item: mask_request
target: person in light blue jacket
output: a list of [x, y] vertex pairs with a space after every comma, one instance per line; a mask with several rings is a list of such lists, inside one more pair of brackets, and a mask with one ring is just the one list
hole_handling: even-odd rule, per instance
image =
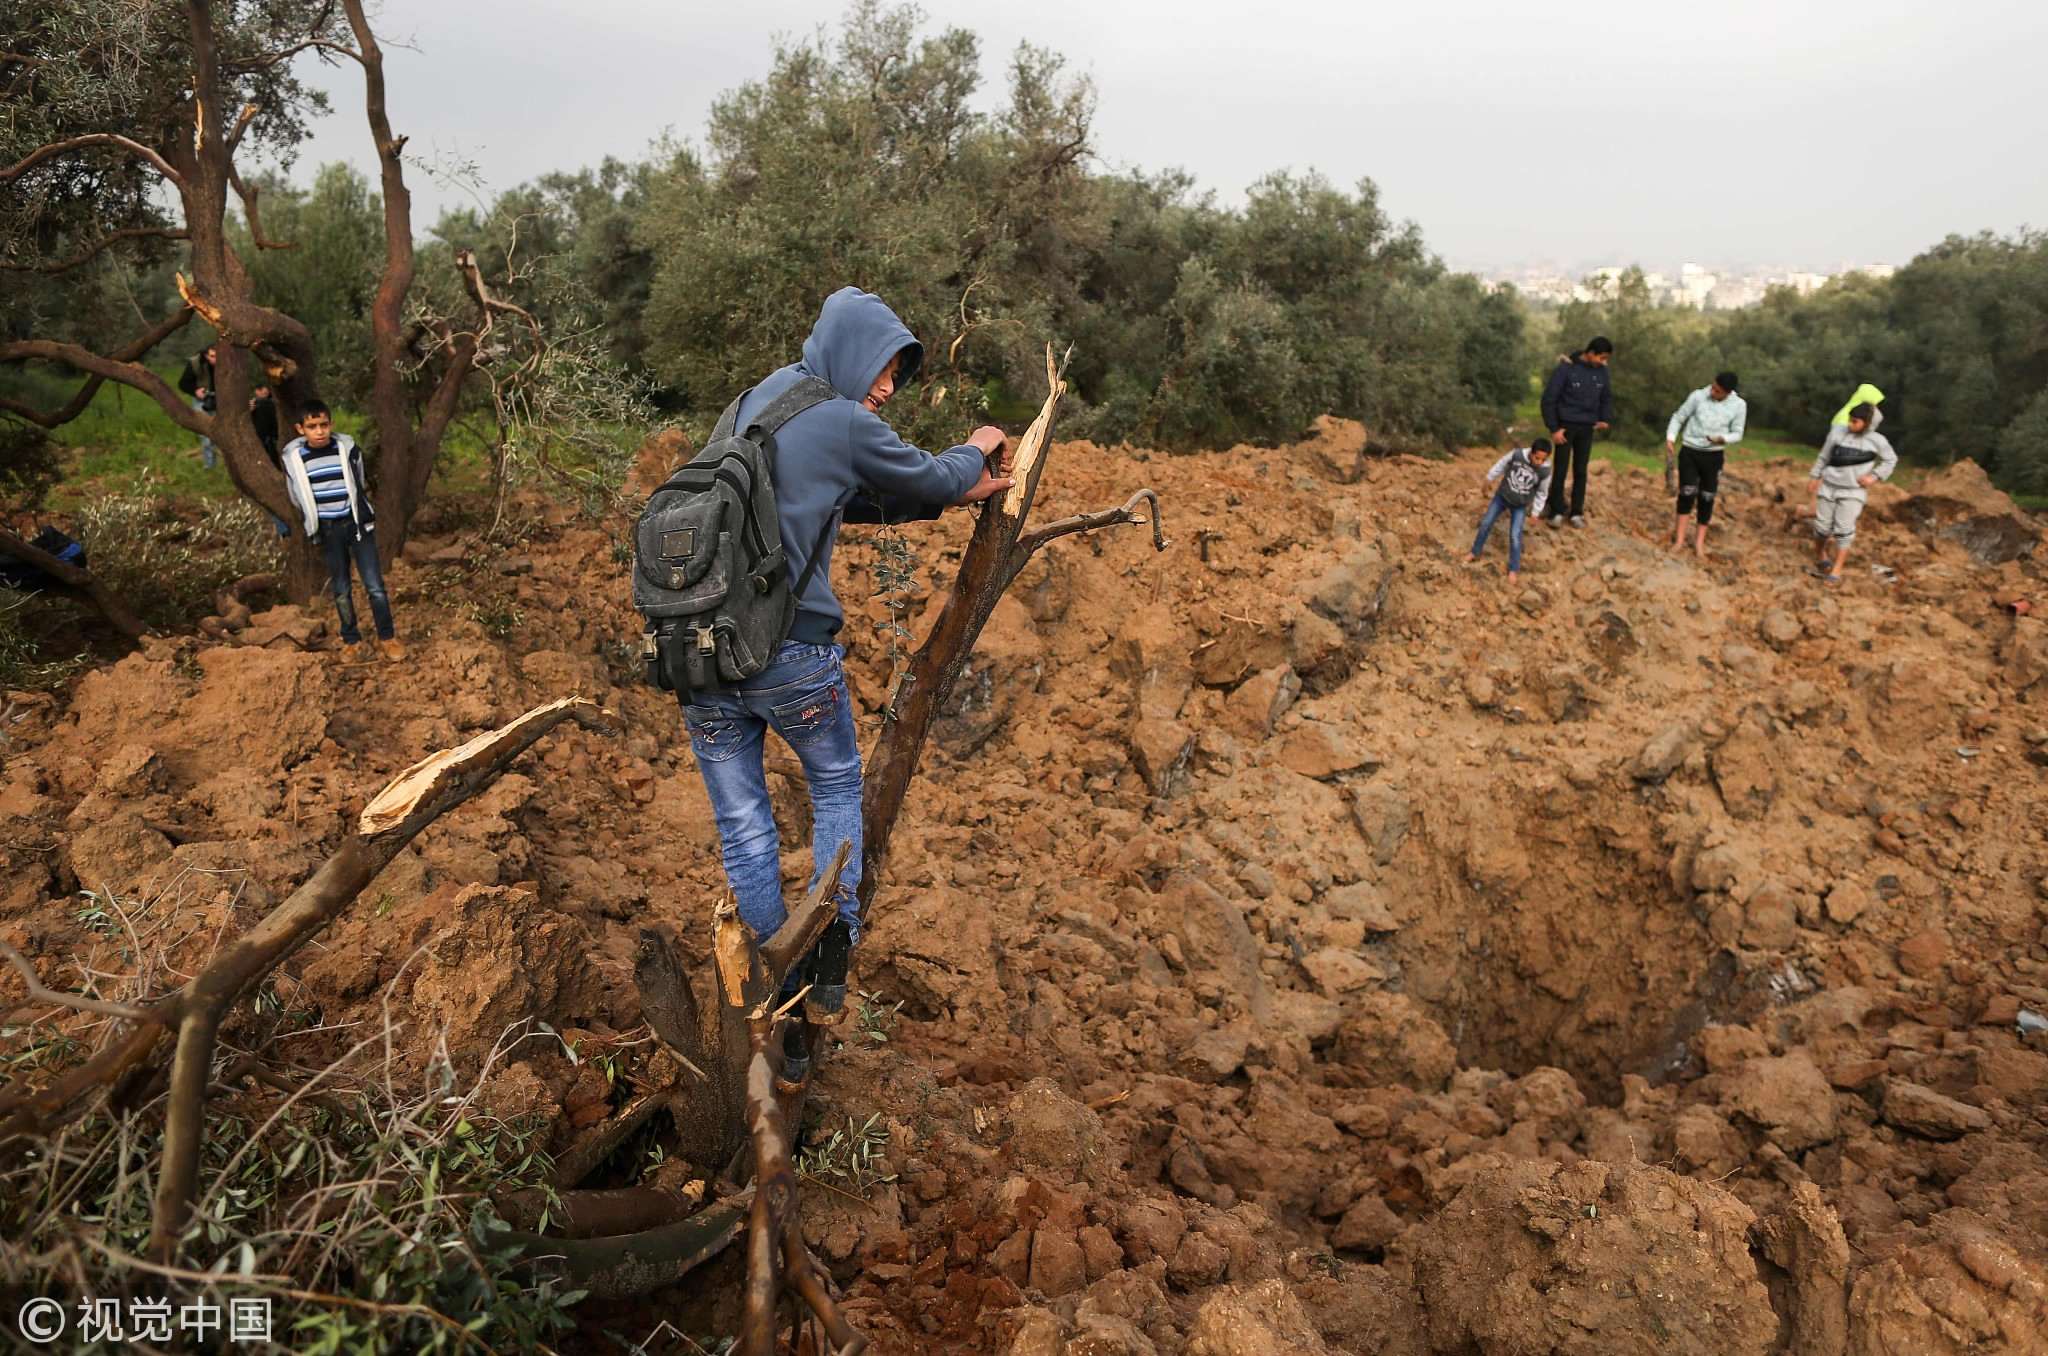
[[1696, 551], [1699, 558], [1705, 560], [1707, 529], [1712, 519], [1727, 448], [1741, 441], [1746, 429], [1746, 402], [1736, 393], [1739, 381], [1735, 372], [1723, 370], [1708, 385], [1692, 392], [1668, 421], [1665, 446], [1667, 461], [1676, 451], [1678, 478], [1673, 551], [1683, 551], [1687, 544], [1689, 516], [1697, 515]]

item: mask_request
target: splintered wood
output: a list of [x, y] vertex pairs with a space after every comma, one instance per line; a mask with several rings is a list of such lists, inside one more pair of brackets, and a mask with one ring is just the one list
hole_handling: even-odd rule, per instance
[[501, 751], [519, 743], [530, 726], [562, 710], [585, 707], [592, 716], [602, 713], [596, 702], [572, 696], [536, 707], [505, 725], [485, 733], [456, 748], [437, 752], [407, 768], [366, 806], [359, 820], [358, 834], [369, 839], [397, 827], [425, 801], [462, 774], [484, 764]]
[[1015, 481], [1003, 497], [1002, 512], [1011, 519], [1021, 518], [1028, 508], [1034, 485], [1034, 470], [1044, 453], [1055, 410], [1068, 386], [1060, 378], [1051, 345], [1047, 344], [1045, 353], [1048, 394], [1037, 416], [1019, 440], [1011, 465], [1010, 474]]

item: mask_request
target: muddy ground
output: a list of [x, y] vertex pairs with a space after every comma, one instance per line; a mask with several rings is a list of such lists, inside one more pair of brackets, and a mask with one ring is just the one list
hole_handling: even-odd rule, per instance
[[[992, 620], [909, 799], [856, 983], [875, 996], [811, 1098], [826, 1126], [879, 1113], [888, 1141], [869, 1198], [807, 1190], [804, 1225], [878, 1350], [1030, 1353], [2025, 1352], [2048, 1347], [2048, 1033], [2023, 1030], [2048, 1009], [2048, 623], [2001, 606], [2044, 594], [2035, 527], [1964, 463], [1913, 495], [1881, 486], [1841, 588], [1804, 576], [1803, 467], [1738, 466], [1727, 474], [1710, 562], [1668, 554], [1669, 508], [1656, 477], [1597, 465], [1586, 531], [1532, 529], [1521, 587], [1504, 581], [1505, 531], [1480, 567], [1464, 566], [1488, 457], [1363, 459], [1357, 428], [1331, 423], [1301, 446], [1178, 457], [1059, 445], [1038, 517], [1115, 505], [1142, 483], [1160, 491], [1172, 549], [1156, 556], [1141, 528], [1060, 541], [1024, 574]], [[104, 888], [157, 905], [167, 963], [188, 962], [295, 886], [393, 772], [543, 700], [580, 691], [623, 714], [623, 739], [569, 731], [426, 835], [274, 987], [334, 1039], [390, 1006], [407, 1020], [401, 1059], [423, 1069], [440, 1045], [471, 1074], [518, 1022], [544, 1020], [582, 1049], [615, 1051], [613, 1080], [541, 1037], [511, 1044], [485, 1076], [493, 1108], [555, 1120], [558, 1145], [673, 1073], [642, 1025], [630, 973], [638, 928], [665, 924], [700, 958], [721, 879], [707, 804], [671, 699], [635, 682], [618, 531], [533, 500], [521, 543], [483, 548], [470, 508], [438, 505], [391, 575], [409, 662], [346, 664], [324, 608], [226, 615], [214, 634], [158, 640], [9, 725], [0, 780], [0, 932], [64, 984], [111, 962], [71, 891]], [[870, 538], [852, 529], [839, 559], [857, 710], [871, 735], [892, 676]], [[904, 532], [921, 565], [903, 623], [928, 622], [966, 534], [955, 515]], [[793, 759], [770, 744], [786, 843], [807, 841]], [[663, 1301], [716, 1330], [715, 1272]]]

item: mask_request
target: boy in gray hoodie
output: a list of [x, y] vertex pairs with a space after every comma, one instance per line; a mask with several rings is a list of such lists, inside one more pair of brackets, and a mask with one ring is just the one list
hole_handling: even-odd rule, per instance
[[[784, 921], [778, 833], [764, 773], [763, 740], [771, 727], [793, 749], [803, 768], [813, 810], [813, 872], [822, 873], [843, 840], [852, 845], [835, 890], [839, 914], [791, 985], [811, 983], [805, 1014], [814, 1024], [829, 1024], [843, 1013], [848, 956], [860, 933], [857, 892], [862, 870], [862, 768], [837, 634], [845, 616], [831, 586], [830, 561], [838, 522], [894, 523], [935, 518], [949, 505], [979, 502], [1007, 489], [1004, 434], [993, 426], [978, 427], [963, 443], [935, 455], [905, 443], [878, 414], [895, 392], [915, 379], [924, 351], [910, 331], [880, 298], [849, 286], [827, 297], [798, 362], [771, 373], [738, 400], [735, 426], [741, 428], [804, 376], [823, 378], [838, 394], [791, 417], [774, 436], [771, 457], [780, 536], [791, 577], [804, 580], [791, 632], [770, 666], [732, 690], [688, 693], [684, 717], [719, 829], [723, 864], [741, 919], [763, 939]], [[809, 1057], [797, 1022], [786, 1032], [784, 1080], [800, 1083]]]
[[1897, 465], [1897, 455], [1887, 439], [1873, 430], [1874, 407], [1866, 403], [1852, 407], [1847, 424], [1832, 426], [1810, 472], [1809, 491], [1814, 497], [1817, 558], [1812, 572], [1830, 584], [1838, 584], [1871, 485], [1890, 478]]

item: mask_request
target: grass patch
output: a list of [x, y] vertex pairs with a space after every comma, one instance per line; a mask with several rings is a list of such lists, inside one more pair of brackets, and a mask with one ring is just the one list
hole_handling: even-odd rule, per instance
[[[1818, 442], [1799, 439], [1779, 430], [1750, 427], [1743, 441], [1728, 452], [1729, 463], [1755, 463], [1789, 459], [1810, 462], [1818, 449]], [[1634, 431], [1624, 431], [1618, 436], [1612, 432], [1595, 435], [1591, 458], [1662, 473], [1664, 465], [1663, 440]], [[1543, 435], [1539, 395], [1532, 386], [1531, 392], [1514, 408], [1514, 432], [1517, 439]]]

